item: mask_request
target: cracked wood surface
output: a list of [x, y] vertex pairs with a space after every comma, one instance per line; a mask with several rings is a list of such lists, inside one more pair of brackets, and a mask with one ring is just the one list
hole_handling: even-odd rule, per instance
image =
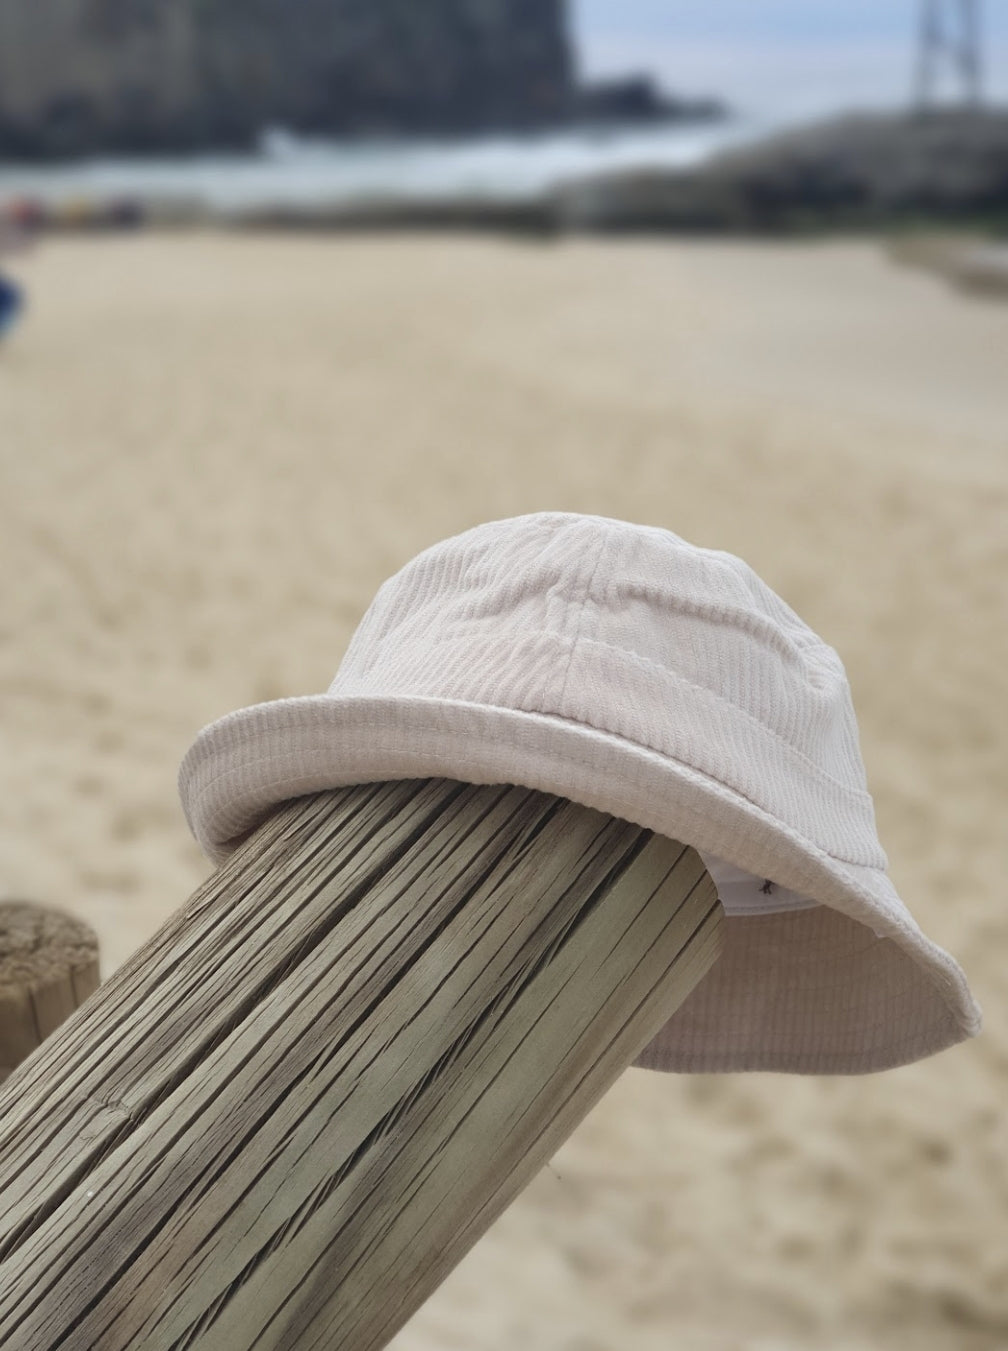
[[694, 851], [611, 817], [529, 789], [430, 780], [366, 785], [299, 799], [269, 819], [154, 937], [0, 1088], [0, 1345], [23, 1351], [252, 1351], [372, 1351], [385, 1345], [552, 1154], [706, 972], [719, 950], [721, 913], [713, 886]]

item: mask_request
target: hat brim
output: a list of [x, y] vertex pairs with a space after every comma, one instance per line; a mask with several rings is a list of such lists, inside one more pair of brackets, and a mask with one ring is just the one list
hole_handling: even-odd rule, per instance
[[923, 934], [883, 871], [833, 857], [732, 789], [689, 765], [596, 728], [556, 716], [437, 698], [318, 695], [272, 701], [229, 714], [202, 731], [182, 761], [178, 784], [186, 817], [199, 844], [219, 863], [282, 801], [359, 782], [441, 777], [472, 783], [509, 783], [556, 794], [681, 841], [813, 900], [817, 906], [787, 915], [730, 917], [724, 955], [636, 1063], [653, 1068], [680, 1070], [778, 1069], [794, 1072], [865, 1072], [915, 1060], [976, 1034], [981, 1018], [959, 965]]

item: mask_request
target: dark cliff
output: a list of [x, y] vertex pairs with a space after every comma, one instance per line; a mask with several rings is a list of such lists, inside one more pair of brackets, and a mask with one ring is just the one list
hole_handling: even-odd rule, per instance
[[0, 0], [0, 156], [57, 156], [112, 151], [141, 152], [249, 145], [266, 125], [280, 125], [305, 133], [454, 133], [542, 126], [563, 120], [571, 106], [573, 79], [564, 0], [45, 0]]

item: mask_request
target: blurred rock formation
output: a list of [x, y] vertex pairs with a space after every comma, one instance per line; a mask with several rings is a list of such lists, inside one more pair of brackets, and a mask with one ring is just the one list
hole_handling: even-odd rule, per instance
[[903, 114], [852, 115], [789, 132], [720, 155], [691, 170], [627, 171], [595, 176], [563, 185], [553, 197], [558, 227], [606, 231], [675, 230], [792, 230], [830, 228], [877, 228], [921, 222], [972, 221], [1008, 225], [1008, 110], [965, 109]]
[[644, 72], [625, 76], [584, 82], [578, 87], [573, 102], [573, 112], [578, 121], [623, 124], [660, 122], [721, 120], [728, 116], [728, 107], [723, 101], [712, 97], [690, 98], [666, 94], [651, 77]]
[[5, 0], [0, 5], [0, 155], [29, 157], [250, 146], [263, 129], [276, 124], [301, 133], [469, 132], [546, 126], [569, 115], [574, 77], [564, 0], [250, 0]]

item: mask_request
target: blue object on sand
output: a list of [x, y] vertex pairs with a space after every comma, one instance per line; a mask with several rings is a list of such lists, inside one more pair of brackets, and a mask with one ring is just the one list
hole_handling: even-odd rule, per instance
[[13, 326], [23, 306], [23, 293], [14, 283], [0, 275], [0, 339], [4, 336]]

